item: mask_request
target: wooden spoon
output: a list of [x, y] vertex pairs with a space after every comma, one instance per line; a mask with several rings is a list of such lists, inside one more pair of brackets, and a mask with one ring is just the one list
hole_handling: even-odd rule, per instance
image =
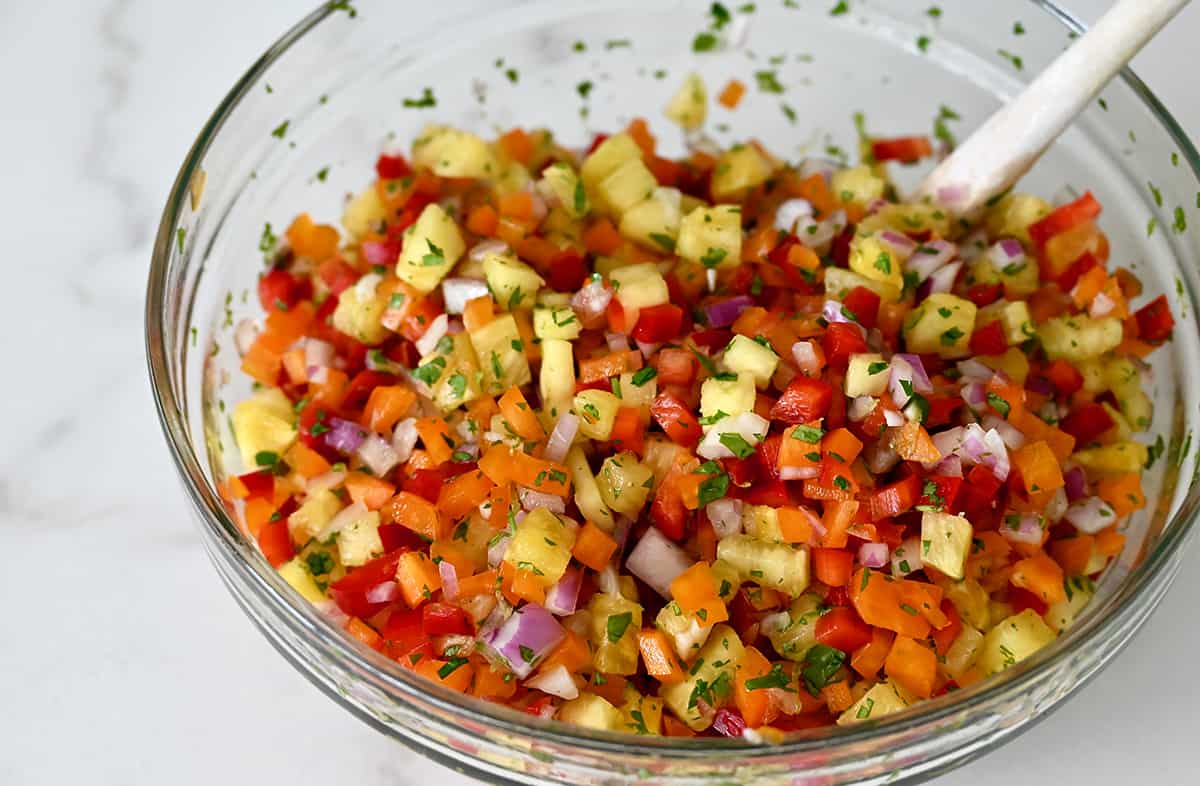
[[1014, 99], [994, 114], [920, 183], [917, 195], [934, 199], [959, 215], [970, 215], [1013, 185], [1096, 95], [1157, 32], [1191, 0], [1118, 0], [1098, 22], [1055, 60]]

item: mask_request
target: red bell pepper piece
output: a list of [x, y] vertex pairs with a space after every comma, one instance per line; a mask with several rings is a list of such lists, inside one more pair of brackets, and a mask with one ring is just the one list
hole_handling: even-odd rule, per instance
[[855, 325], [844, 323], [833, 323], [828, 326], [822, 340], [822, 348], [825, 354], [827, 363], [830, 367], [838, 369], [846, 369], [851, 355], [866, 352], [868, 348], [861, 329]]
[[892, 518], [913, 508], [917, 503], [921, 495], [922, 484], [915, 474], [878, 489], [871, 494], [867, 501], [868, 514], [872, 521], [888, 518]]
[[421, 629], [428, 636], [449, 635], [474, 635], [474, 625], [468, 614], [461, 608], [452, 604], [441, 602], [435, 602], [422, 605]]
[[330, 258], [321, 263], [318, 267], [317, 274], [333, 295], [339, 295], [346, 289], [355, 284], [358, 279], [358, 274], [350, 265], [338, 258]]
[[1167, 340], [1171, 335], [1175, 322], [1165, 295], [1161, 295], [1140, 309], [1134, 315], [1139, 329], [1139, 338], [1150, 343], [1157, 343]]
[[438, 467], [415, 469], [410, 477], [405, 478], [401, 484], [401, 490], [415, 494], [431, 502], [436, 504], [441, 488], [451, 475], [443, 465]]
[[870, 642], [872, 638], [872, 628], [861, 619], [856, 611], [851, 606], [840, 606], [829, 610], [818, 619], [815, 628], [815, 637], [817, 642], [841, 651], [848, 654]]
[[655, 526], [665, 536], [675, 541], [682, 541], [686, 533], [687, 510], [684, 504], [674, 476], [670, 473], [656, 491], [650, 509], [650, 517]]
[[[395, 584], [397, 566], [403, 550], [398, 550], [374, 559], [357, 568], [352, 569], [342, 578], [330, 585], [329, 594], [341, 610], [350, 615], [364, 619], [368, 618], [382, 610], [394, 600], [400, 597], [399, 589]], [[392, 583], [392, 587], [383, 586]]]
[[1058, 424], [1061, 429], [1075, 438], [1077, 445], [1085, 445], [1113, 427], [1114, 421], [1107, 411], [1101, 404], [1091, 403], [1077, 407], [1073, 410]]
[[1083, 382], [1082, 374], [1069, 361], [1062, 359], [1056, 359], [1050, 363], [1043, 369], [1042, 374], [1053, 386], [1058, 396], [1064, 398], [1068, 397], [1082, 388]]
[[873, 158], [877, 161], [898, 161], [904, 163], [913, 163], [932, 154], [932, 146], [928, 137], [923, 136], [873, 140], [871, 146]]
[[272, 566], [277, 568], [292, 559], [295, 555], [294, 547], [289, 533], [286, 517], [277, 513], [271, 516], [269, 520], [263, 524], [258, 534], [257, 540], [265, 558]]
[[1019, 613], [1027, 609], [1030, 609], [1040, 616], [1044, 614], [1048, 608], [1047, 604], [1039, 597], [1033, 593], [1023, 588], [1009, 586], [1008, 601], [1012, 607], [1014, 613]]
[[1060, 206], [1043, 218], [1029, 226], [1029, 234], [1037, 248], [1041, 249], [1050, 238], [1069, 230], [1100, 215], [1102, 206], [1089, 191], [1073, 202]]
[[969, 287], [967, 291], [967, 298], [981, 308], [985, 306], [989, 305], [999, 299], [1003, 292], [1003, 285], [999, 283], [993, 283], [989, 284], [975, 284]]
[[681, 307], [668, 303], [641, 309], [638, 321], [632, 332], [633, 339], [646, 343], [662, 343], [675, 338], [679, 335], [683, 323], [684, 313]]
[[931, 475], [924, 478], [921, 483], [921, 495], [916, 505], [944, 512], [955, 512], [958, 495], [963, 483], [963, 478], [950, 476], [936, 475]]
[[996, 355], [1003, 354], [1007, 348], [1007, 342], [1001, 322], [998, 320], [994, 320], [974, 331], [970, 340], [970, 348], [973, 353], [984, 355]]
[[287, 271], [280, 269], [273, 269], [260, 278], [257, 289], [259, 299], [263, 309], [268, 312], [278, 310], [290, 310], [301, 298], [301, 285], [299, 280]]
[[377, 175], [380, 179], [390, 180], [402, 178], [413, 173], [406, 159], [401, 155], [395, 155], [381, 154], [377, 160], [375, 167]]
[[765, 505], [773, 507], [782, 507], [792, 503], [792, 497], [784, 481], [776, 479], [755, 483], [746, 493], [743, 498], [747, 503], [755, 505]]
[[248, 473], [238, 476], [239, 481], [247, 488], [247, 499], [261, 498], [271, 500], [274, 495], [274, 475], [268, 468]]
[[699, 422], [695, 416], [679, 399], [664, 391], [658, 395], [651, 405], [651, 415], [672, 441], [689, 448], [697, 444], [702, 434]]
[[1001, 483], [990, 469], [982, 465], [977, 465], [966, 475], [966, 481], [960, 489], [960, 494], [962, 498], [961, 507], [969, 513], [989, 509], [995, 505], [996, 492], [1001, 488]]
[[813, 575], [820, 581], [831, 586], [846, 586], [852, 574], [854, 554], [846, 549], [828, 548], [815, 548], [811, 551], [813, 570]]
[[1071, 263], [1058, 279], [1058, 283], [1061, 290], [1068, 293], [1074, 288], [1080, 278], [1092, 268], [1100, 265], [1090, 252], [1085, 252], [1080, 258]]
[[779, 471], [778, 462], [782, 436], [779, 433], [769, 436], [756, 447], [756, 457], [758, 464], [760, 476], [772, 479], [779, 480]]
[[552, 289], [562, 292], [573, 292], [581, 288], [588, 274], [588, 270], [583, 257], [576, 249], [568, 248], [561, 251], [551, 259], [548, 268], [545, 272], [548, 286]]
[[[401, 604], [390, 611], [380, 632], [384, 642], [384, 653], [395, 660], [402, 660], [406, 666], [416, 665], [404, 658], [421, 646], [429, 643], [426, 635], [422, 628], [422, 609], [408, 609]], [[431, 648], [428, 654], [432, 655]]]
[[877, 327], [878, 321], [878, 313], [881, 300], [879, 295], [866, 287], [859, 286], [854, 288], [848, 293], [843, 301], [844, 307], [854, 314], [860, 324], [869, 329]]
[[834, 391], [830, 383], [820, 379], [798, 376], [787, 387], [772, 407], [769, 414], [771, 419], [794, 425], [810, 422], [826, 416], [834, 398]]
[[690, 337], [693, 343], [700, 347], [709, 349], [710, 351], [722, 349], [727, 346], [732, 338], [732, 333], [730, 330], [721, 328], [712, 328], [692, 333]]
[[962, 622], [955, 606], [948, 598], [944, 598], [940, 605], [940, 609], [950, 622], [942, 629], [935, 629], [932, 634], [935, 650], [938, 655], [944, 656], [962, 631]]
[[348, 384], [343, 397], [342, 408], [357, 410], [364, 407], [372, 391], [377, 387], [397, 384], [398, 380], [395, 376], [381, 372], [370, 370], [363, 370], [354, 376]]

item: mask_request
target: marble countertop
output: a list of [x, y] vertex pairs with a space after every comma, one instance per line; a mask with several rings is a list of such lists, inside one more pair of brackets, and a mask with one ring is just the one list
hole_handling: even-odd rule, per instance
[[[235, 79], [282, 30], [311, 8], [311, 0], [172, 2], [70, 0], [58, 3], [0, 4], [0, 71], [7, 112], [0, 133], [11, 151], [0, 186], [8, 300], [0, 321], [9, 371], [3, 397], [6, 425], [0, 445], [0, 553], [12, 561], [0, 573], [7, 622], [0, 643], [0, 783], [16, 786], [75, 783], [126, 785], [256, 783], [467, 786], [468, 780], [423, 760], [365, 726], [324, 698], [281, 660], [238, 610], [205, 557], [154, 416], [143, 360], [142, 305], [150, 243], [167, 190], [198, 127]], [[936, 781], [940, 785], [1195, 783], [1200, 779], [1190, 757], [1200, 702], [1193, 674], [1200, 630], [1190, 623], [1200, 591], [1200, 571], [1186, 569], [1152, 620], [1110, 667], [1052, 718], [995, 753]], [[1193, 134], [1200, 133], [1200, 108], [1192, 82], [1194, 43], [1200, 35], [1200, 8], [1191, 8], [1134, 62], [1143, 77]], [[1096, 17], [1102, 0], [1067, 0], [1088, 19]]]

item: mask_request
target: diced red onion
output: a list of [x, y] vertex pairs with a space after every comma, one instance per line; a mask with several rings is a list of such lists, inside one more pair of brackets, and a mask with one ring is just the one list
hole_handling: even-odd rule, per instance
[[929, 287], [925, 295], [934, 294], [949, 293], [952, 289], [956, 279], [962, 267], [962, 262], [953, 262], [935, 270], [922, 285], [922, 289]]
[[372, 604], [384, 604], [389, 603], [400, 598], [401, 594], [398, 584], [394, 581], [383, 581], [367, 590], [365, 594], [365, 599]]
[[961, 375], [961, 381], [966, 382], [987, 382], [993, 377], [995, 372], [991, 368], [979, 361], [972, 358], [964, 360], [958, 362], [956, 366]]
[[959, 244], [960, 257], [965, 261], [970, 262], [986, 251], [988, 247], [988, 240], [986, 228], [980, 227], [962, 238]]
[[722, 539], [741, 532], [742, 528], [743, 502], [738, 500], [725, 497], [707, 504], [705, 512], [718, 538]]
[[[926, 394], [932, 393], [934, 388], [919, 356], [911, 353], [898, 353], [891, 359], [891, 376], [894, 380], [897, 374], [911, 383], [915, 392]], [[904, 365], [898, 367], [897, 360], [901, 361]]]
[[398, 243], [383, 241], [368, 241], [360, 243], [360, 252], [364, 260], [371, 265], [390, 265], [395, 263], [398, 259], [400, 248]]
[[234, 332], [234, 339], [236, 348], [239, 356], [244, 356], [249, 350], [256, 340], [260, 332], [258, 327], [251, 319], [243, 319], [238, 322]]
[[545, 607], [548, 611], [557, 616], [565, 616], [575, 613], [582, 582], [583, 571], [578, 567], [573, 565], [568, 567], [561, 578], [546, 592]]
[[882, 197], [876, 197], [866, 204], [866, 215], [875, 215], [890, 204], [890, 202]]
[[347, 473], [333, 470], [306, 480], [304, 491], [307, 495], [312, 496], [324, 490], [333, 489], [340, 485], [345, 479]]
[[355, 502], [338, 512], [315, 537], [317, 541], [324, 542], [353, 522], [366, 516], [369, 511], [362, 502]]
[[864, 543], [859, 547], [858, 560], [861, 565], [870, 568], [880, 568], [887, 564], [889, 557], [889, 547], [884, 543]]
[[485, 296], [489, 294], [487, 283], [482, 279], [458, 277], [444, 279], [441, 284], [446, 314], [462, 314], [468, 301], [472, 299]]
[[938, 432], [931, 435], [931, 439], [934, 445], [943, 456], [948, 455], [957, 451], [963, 443], [965, 432], [964, 427], [954, 427], [944, 431]]
[[618, 545], [618, 553], [624, 552], [623, 551], [633, 527], [635, 520], [622, 514], [618, 514], [615, 518], [615, 526], [612, 535], [614, 540]]
[[1071, 502], [1065, 514], [1065, 518], [1079, 531], [1086, 534], [1095, 534], [1113, 525], [1118, 520], [1114, 511], [1101, 497], [1090, 496]]
[[816, 222], [811, 218], [801, 218], [798, 222], [795, 230], [797, 239], [805, 246], [821, 253], [827, 250], [832, 240], [846, 227], [846, 216], [844, 211], [839, 210], [820, 222]]
[[1004, 238], [991, 245], [987, 251], [987, 257], [994, 268], [1001, 271], [1010, 265], [1018, 265], [1026, 259], [1024, 249], [1019, 241], [1013, 238]]
[[938, 239], [919, 245], [912, 255], [905, 262], [905, 269], [917, 273], [920, 281], [927, 279], [932, 273], [952, 260], [957, 253], [957, 246], [947, 241]]
[[779, 469], [780, 477], [781, 480], [804, 480], [819, 477], [821, 471], [819, 466], [806, 466], [800, 467], [786, 466]]
[[705, 279], [707, 290], [710, 292], [714, 292], [717, 287], [717, 272], [715, 268], [707, 268], [705, 272]]
[[438, 564], [440, 577], [441, 577], [443, 593], [446, 599], [452, 601], [456, 599], [458, 595], [459, 588], [457, 571], [454, 565], [449, 560], [443, 559]]
[[483, 262], [486, 258], [496, 255], [503, 255], [509, 251], [509, 247], [505, 242], [498, 240], [486, 240], [476, 244], [471, 248], [467, 255], [470, 261], [478, 263]]
[[962, 445], [956, 452], [966, 460], [988, 467], [999, 480], [1003, 481], [1007, 479], [1010, 469], [1008, 450], [999, 434], [993, 429], [985, 431], [977, 424], [972, 423], [966, 427]]
[[637, 348], [642, 355], [644, 359], [648, 361], [663, 345], [662, 343], [649, 343], [638, 340], [635, 340], [635, 344]]
[[1015, 527], [1008, 522], [1008, 517], [1018, 514], [1008, 514], [1000, 527], [1000, 534], [1010, 541], [1027, 544], [1040, 545], [1043, 537], [1043, 520], [1040, 514], [1029, 512], [1018, 515]]
[[337, 417], [331, 417], [329, 421], [331, 429], [323, 436], [326, 444], [344, 454], [349, 455], [353, 453], [360, 447], [366, 436], [366, 431], [356, 423]]
[[355, 293], [360, 303], [374, 299], [378, 286], [383, 280], [383, 276], [377, 273], [368, 273], [360, 278], [354, 285]]
[[536, 491], [523, 486], [518, 486], [517, 490], [522, 508], [527, 511], [544, 508], [552, 512], [561, 514], [565, 512], [565, 499], [559, 496]]
[[745, 412], [735, 416], [724, 418], [709, 428], [696, 450], [697, 455], [707, 459], [734, 458], [736, 454], [721, 441], [722, 436], [728, 434], [736, 434], [752, 447], [758, 444], [769, 430], [770, 424], [765, 419], [753, 412]]
[[392, 446], [378, 434], [370, 433], [365, 438], [355, 453], [372, 472], [377, 477], [385, 477], [400, 461], [399, 456]]
[[628, 337], [624, 334], [606, 331], [605, 336], [606, 343], [610, 351], [616, 352], [621, 351], [627, 351], [629, 347]]
[[650, 527], [627, 557], [625, 564], [627, 570], [665, 598], [670, 598], [670, 585], [679, 575], [692, 566], [694, 561], [677, 545], [668, 539], [655, 527]]
[[447, 333], [449, 325], [449, 317], [444, 313], [439, 315], [430, 323], [425, 332], [415, 343], [416, 348], [422, 357], [432, 354], [441, 340]]
[[880, 475], [892, 470], [899, 462], [899, 457], [897, 453], [885, 444], [885, 440], [880, 439], [870, 444], [864, 451], [864, 460], [868, 468], [873, 474]]
[[548, 438], [543, 457], [547, 460], [559, 463], [563, 462], [575, 439], [579, 428], [579, 418], [571, 412], [565, 412], [559, 416], [554, 428]]
[[1108, 315], [1116, 306], [1115, 301], [1103, 292], [1095, 295], [1089, 307], [1088, 315], [1094, 319], [1098, 319]]
[[859, 326], [858, 322], [847, 315], [847, 311], [844, 307], [842, 303], [830, 299], [825, 301], [822, 310], [822, 317], [830, 324], [838, 323], [849, 324]]
[[923, 562], [922, 555], [923, 547], [920, 538], [914, 536], [904, 539], [901, 543], [893, 552], [891, 558], [893, 576], [902, 577], [923, 569]]
[[581, 288], [571, 299], [571, 305], [584, 328], [597, 329], [606, 323], [606, 311], [613, 297], [612, 291], [605, 287], [599, 279], [593, 279]]
[[311, 375], [314, 369], [332, 367], [336, 354], [336, 348], [330, 343], [312, 337], [305, 340], [304, 350], [305, 354], [304, 362]]
[[898, 411], [890, 409], [884, 409], [884, 418], [885, 422], [888, 427], [898, 427], [904, 424], [905, 420], [904, 416]]
[[539, 604], [528, 603], [519, 609], [497, 630], [483, 642], [498, 656], [520, 680], [528, 677], [540, 660], [556, 647], [565, 636], [565, 631], [555, 618]]
[[621, 595], [621, 590], [618, 572], [614, 564], [611, 562], [598, 572], [596, 577], [598, 590], [602, 593], [614, 595]]
[[390, 360], [381, 350], [373, 349], [366, 352], [365, 363], [366, 367], [370, 370], [402, 377], [406, 370], [403, 366]]
[[487, 560], [489, 567], [497, 567], [503, 560], [513, 535], [507, 531], [494, 538], [488, 548], [487, 555]]
[[801, 373], [808, 377], [817, 377], [820, 373], [820, 365], [812, 341], [799, 340], [792, 347], [792, 355]]
[[871, 396], [866, 395], [853, 398], [847, 408], [847, 417], [854, 422], [860, 422], [866, 418], [879, 405], [879, 401]]
[[1018, 450], [1024, 445], [1026, 440], [1024, 434], [998, 415], [987, 414], [982, 421], [982, 428], [987, 429], [993, 429], [997, 431], [1006, 446], [1011, 450]]
[[725, 327], [732, 324], [745, 309], [753, 305], [753, 299], [747, 295], [740, 295], [711, 303], [705, 306], [704, 310], [709, 327]]
[[1062, 486], [1055, 490], [1050, 500], [1046, 505], [1043, 511], [1047, 520], [1053, 523], [1057, 523], [1061, 520], [1069, 506], [1069, 501], [1065, 490]]
[[1087, 485], [1086, 474], [1082, 467], [1076, 466], [1068, 470], [1064, 474], [1064, 480], [1066, 493], [1070, 502], [1073, 502], [1087, 496]]
[[945, 455], [936, 465], [935, 472], [937, 474], [949, 477], [963, 477], [962, 462], [961, 457], [955, 454]]
[[392, 447], [400, 462], [407, 462], [411, 456], [419, 435], [416, 426], [416, 419], [410, 417], [400, 421], [395, 425], [392, 435]]
[[880, 235], [880, 239], [889, 245], [898, 261], [902, 262], [906, 260], [913, 254], [917, 247], [917, 243], [905, 235], [899, 233], [891, 230], [884, 230]]
[[524, 685], [528, 688], [535, 689], [568, 701], [578, 698], [579, 690], [574, 678], [563, 664], [559, 664], [553, 668], [532, 678], [525, 681]]
[[335, 601], [327, 599], [312, 603], [316, 610], [320, 613], [332, 624], [339, 627], [343, 626], [350, 618], [351, 616], [342, 611]]
[[781, 203], [776, 210], [774, 221], [774, 227], [779, 231], [790, 234], [800, 219], [804, 217], [809, 217], [813, 215], [814, 209], [810, 202], [801, 198], [792, 198]]
[[960, 393], [962, 398], [967, 405], [972, 409], [978, 411], [982, 409], [986, 403], [986, 389], [983, 383], [977, 382], [970, 382], [962, 386]]
[[1053, 385], [1049, 380], [1038, 376], [1029, 376], [1026, 381], [1026, 388], [1031, 391], [1039, 394], [1052, 397], [1055, 393]]

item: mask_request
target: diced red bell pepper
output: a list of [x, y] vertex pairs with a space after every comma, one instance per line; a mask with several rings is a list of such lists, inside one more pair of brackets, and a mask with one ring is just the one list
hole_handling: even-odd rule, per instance
[[877, 161], [898, 161], [904, 163], [913, 163], [932, 154], [932, 146], [928, 137], [924, 136], [914, 136], [874, 140], [871, 145], [873, 158]]
[[759, 474], [759, 469], [756, 457], [752, 455], [746, 458], [726, 458], [720, 459], [723, 468], [733, 484], [739, 487], [748, 487], [755, 482]]
[[929, 412], [923, 424], [928, 429], [950, 423], [953, 415], [965, 403], [961, 396], [935, 395], [926, 397], [929, 404]]
[[1003, 293], [1003, 285], [999, 283], [995, 283], [985, 284], [981, 283], [970, 286], [967, 291], [967, 298], [973, 302], [977, 306], [982, 308], [998, 300]]
[[937, 654], [944, 657], [962, 630], [962, 624], [961, 619], [956, 608], [949, 598], [944, 598], [940, 605], [940, 609], [950, 622], [945, 627], [933, 630], [932, 637]]
[[996, 355], [1003, 354], [1007, 348], [1007, 342], [1002, 324], [999, 320], [993, 320], [972, 333], [970, 341], [970, 348], [973, 353], [984, 355]]
[[846, 549], [828, 548], [813, 548], [811, 552], [813, 572], [814, 578], [830, 586], [846, 586], [852, 574], [854, 554]]
[[342, 408], [357, 410], [364, 407], [371, 393], [376, 387], [393, 385], [397, 383], [397, 378], [392, 375], [367, 369], [360, 372], [353, 377], [348, 384], [343, 397]]
[[389, 180], [398, 179], [410, 175], [412, 171], [406, 159], [401, 155], [395, 155], [381, 154], [377, 160], [375, 167], [377, 175], [380, 179]]
[[361, 566], [352, 569], [342, 578], [330, 585], [329, 594], [341, 610], [350, 615], [364, 619], [372, 617], [401, 595], [395, 583], [397, 566], [403, 550], [397, 550], [374, 559]]
[[1114, 426], [1114, 421], [1105, 408], [1097, 403], [1090, 403], [1075, 408], [1058, 424], [1061, 429], [1075, 438], [1077, 445], [1086, 445]]
[[286, 516], [277, 512], [271, 516], [269, 520], [262, 525], [257, 538], [261, 550], [264, 556], [271, 565], [277, 568], [292, 559], [295, 555], [295, 550], [289, 532]]
[[287, 271], [280, 269], [273, 269], [261, 277], [258, 283], [258, 296], [263, 309], [268, 312], [279, 310], [289, 311], [300, 299], [301, 286], [299, 280]]
[[[384, 653], [394, 660], [401, 660], [416, 649], [429, 643], [427, 636], [422, 629], [422, 609], [408, 609], [401, 604], [391, 609], [380, 632], [384, 642]], [[405, 661], [406, 666], [416, 665]]]
[[324, 261], [318, 266], [317, 275], [333, 295], [339, 295], [346, 289], [355, 284], [358, 279], [358, 273], [345, 262], [338, 258], [334, 257]]
[[746, 502], [753, 505], [765, 505], [773, 507], [782, 507], [792, 503], [792, 497], [784, 481], [777, 479], [760, 481], [749, 488], [743, 497]]
[[936, 475], [930, 475], [921, 480], [921, 495], [917, 503], [919, 506], [932, 508], [944, 512], [952, 513], [956, 512], [956, 504], [959, 492], [963, 484], [963, 479], [959, 477]]
[[921, 495], [921, 482], [915, 474], [873, 491], [867, 502], [867, 508], [871, 521], [888, 518], [892, 518], [913, 508], [917, 503]]
[[848, 592], [846, 587], [829, 587], [826, 592], [824, 598], [826, 605], [834, 607], [850, 606], [850, 600]]
[[858, 286], [849, 291], [843, 301], [845, 308], [855, 315], [859, 323], [868, 329], [875, 328], [878, 323], [878, 313], [881, 300], [879, 295], [866, 287]]
[[996, 501], [996, 494], [1002, 484], [996, 477], [992, 470], [982, 465], [977, 465], [966, 475], [966, 482], [960, 487], [961, 507], [968, 513], [989, 509], [993, 507]]
[[838, 369], [846, 369], [851, 355], [867, 352], [868, 347], [862, 332], [858, 326], [846, 323], [833, 323], [828, 326], [822, 340], [822, 348], [825, 354], [827, 363], [830, 367]]
[[451, 635], [474, 635], [474, 625], [468, 614], [461, 608], [452, 604], [441, 602], [433, 602], [422, 605], [422, 614], [421, 629], [428, 636]]
[[428, 546], [414, 531], [400, 524], [388, 523], [380, 525], [378, 531], [385, 554], [399, 549], [412, 550]]
[[405, 478], [401, 484], [401, 490], [415, 494], [431, 502], [436, 504], [441, 488], [451, 475], [443, 465], [438, 467], [415, 469], [410, 477]]
[[783, 267], [789, 267], [788, 258], [790, 250], [793, 246], [799, 245], [799, 239], [794, 235], [786, 234], [776, 245], [767, 255], [768, 261], [775, 265]]
[[687, 511], [677, 484], [672, 476], [668, 475], [666, 479], [657, 489], [650, 508], [650, 517], [656, 528], [665, 536], [675, 541], [682, 541], [686, 533]]
[[248, 473], [238, 476], [239, 481], [247, 488], [247, 499], [261, 498], [271, 500], [274, 495], [274, 475], [269, 468]]
[[782, 436], [779, 433], [769, 436], [756, 447], [756, 457], [759, 467], [760, 476], [772, 479], [779, 479], [779, 471], [778, 462]]
[[705, 330], [693, 332], [690, 336], [691, 341], [698, 346], [712, 350], [717, 350], [722, 349], [727, 346], [732, 338], [732, 333], [730, 330], [721, 328], [710, 328]]
[[1161, 295], [1137, 311], [1134, 315], [1138, 326], [1139, 338], [1146, 342], [1155, 343], [1167, 340], [1171, 335], [1175, 322], [1165, 295]]
[[548, 268], [545, 273], [548, 286], [552, 289], [561, 292], [573, 292], [581, 288], [588, 274], [584, 258], [578, 251], [572, 248], [568, 248], [561, 251], [551, 259]]
[[341, 460], [340, 455], [325, 442], [325, 435], [330, 429], [328, 422], [329, 418], [337, 413], [330, 410], [328, 406], [317, 400], [312, 400], [301, 410], [298, 420], [299, 439], [308, 447], [319, 453], [327, 459]]
[[671, 303], [667, 303], [642, 309], [631, 336], [637, 341], [653, 344], [662, 343], [675, 338], [679, 335], [683, 323], [684, 313], [682, 308]]
[[1043, 248], [1048, 240], [1085, 222], [1095, 219], [1101, 212], [1101, 205], [1089, 191], [1074, 201], [1060, 206], [1043, 218], [1029, 226], [1030, 237], [1038, 249]]
[[906, 527], [893, 521], [884, 519], [873, 522], [876, 532], [876, 540], [884, 543], [893, 548], [900, 545], [904, 538]]
[[1043, 369], [1042, 374], [1053, 386], [1057, 395], [1064, 398], [1068, 397], [1082, 388], [1083, 382], [1082, 375], [1075, 366], [1065, 359], [1056, 359], [1050, 363]]
[[830, 384], [821, 379], [797, 376], [787, 387], [772, 407], [769, 414], [771, 419], [794, 425], [810, 422], [826, 416], [829, 412], [831, 403], [834, 398], [834, 389]]
[[847, 267], [850, 254], [851, 244], [855, 234], [855, 229], [853, 225], [848, 225], [844, 230], [833, 239], [830, 252], [834, 265], [840, 267]]
[[1044, 615], [1048, 608], [1047, 604], [1035, 594], [1023, 588], [1009, 586], [1008, 601], [1012, 607], [1014, 613], [1018, 614], [1027, 609], [1033, 610], [1039, 616]]
[[841, 651], [848, 654], [870, 642], [872, 638], [872, 629], [859, 616], [855, 609], [849, 606], [844, 605], [830, 609], [818, 619], [815, 628], [815, 637], [817, 642]]
[[699, 422], [693, 413], [679, 399], [664, 391], [658, 395], [651, 405], [651, 415], [671, 440], [680, 445], [690, 448], [697, 444], [702, 434]]
[[589, 155], [593, 152], [605, 141], [609, 138], [609, 134], [599, 133], [594, 137], [585, 154], [585, 155]]
[[1089, 252], [1085, 252], [1081, 257], [1070, 264], [1058, 279], [1058, 283], [1061, 290], [1069, 293], [1075, 286], [1081, 277], [1091, 269], [1099, 266], [1098, 260]]

